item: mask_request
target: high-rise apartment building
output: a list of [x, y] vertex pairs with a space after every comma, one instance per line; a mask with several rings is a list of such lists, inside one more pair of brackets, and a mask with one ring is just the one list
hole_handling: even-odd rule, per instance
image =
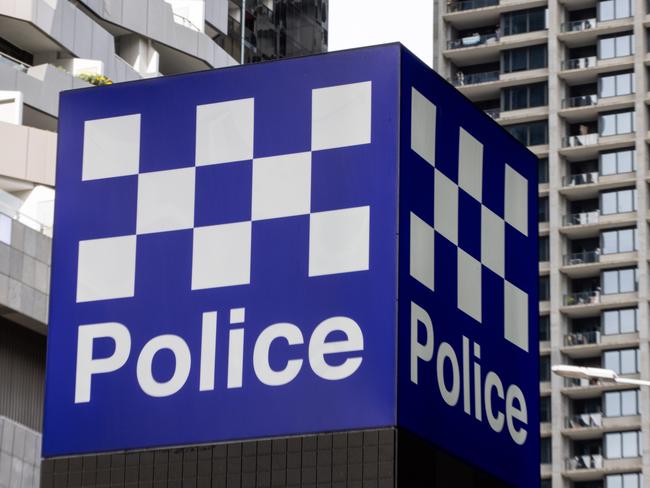
[[[241, 0], [0, 0], [0, 488], [30, 488], [39, 486], [40, 450], [48, 312], [53, 202], [55, 194], [56, 136], [59, 93], [64, 90], [235, 65], [240, 61], [241, 28]], [[246, 0], [245, 61], [250, 62], [325, 51], [327, 38], [327, 0]], [[61, 483], [74, 485], [74, 479]]]
[[551, 376], [550, 364], [568, 364], [609, 368], [624, 376], [650, 378], [648, 290], [648, 184], [649, 180], [648, 83], [650, 4], [639, 0], [437, 0], [434, 23], [435, 68], [487, 114], [495, 119], [539, 157], [539, 252], [542, 444], [541, 469], [543, 487], [604, 488], [634, 488], [650, 485], [650, 391]]

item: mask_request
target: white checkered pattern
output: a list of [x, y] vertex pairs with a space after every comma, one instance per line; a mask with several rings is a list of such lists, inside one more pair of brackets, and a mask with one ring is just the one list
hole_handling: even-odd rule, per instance
[[[130, 176], [138, 179], [136, 234], [83, 241], [79, 243], [77, 289], [77, 302], [134, 297], [137, 235], [192, 229], [193, 235], [192, 277], [188, 285], [192, 290], [207, 289], [249, 284], [251, 277], [252, 228], [255, 221], [303, 215], [309, 215], [309, 277], [369, 270], [370, 210], [368, 206], [319, 212], [311, 212], [311, 180], [312, 152], [371, 143], [371, 109], [372, 85], [369, 81], [315, 89], [312, 93], [311, 151], [294, 154], [280, 154], [272, 157], [254, 158], [254, 98], [242, 99], [197, 106], [195, 166], [156, 172], [140, 173], [140, 115], [136, 114], [89, 121], [85, 124], [82, 181]], [[196, 167], [253, 160], [251, 220], [220, 225], [195, 227], [195, 211]]]
[[[413, 87], [412, 92], [411, 149], [434, 167], [434, 226], [430, 225], [412, 212], [410, 220], [410, 276], [434, 292], [434, 243], [441, 236], [457, 246], [457, 308], [480, 323], [482, 322], [482, 268], [486, 267], [503, 279], [504, 301], [505, 338], [525, 351], [529, 351], [528, 322], [528, 295], [505, 278], [505, 224], [528, 236], [528, 181], [506, 163], [505, 177], [504, 216], [500, 216], [484, 205], [482, 198], [483, 176], [483, 144], [461, 126], [459, 133], [458, 168], [458, 185], [435, 166], [436, 106]], [[463, 218], [459, 213], [459, 192], [465, 193], [481, 204], [481, 253], [480, 262], [460, 247], [458, 240], [458, 227]]]

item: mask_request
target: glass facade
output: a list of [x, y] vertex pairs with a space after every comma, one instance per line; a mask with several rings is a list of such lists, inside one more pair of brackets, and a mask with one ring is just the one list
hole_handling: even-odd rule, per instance
[[602, 192], [600, 198], [600, 211], [602, 215], [607, 215], [619, 213], [631, 212], [636, 210], [636, 188], [628, 188], [626, 189], [612, 191]]
[[635, 374], [639, 372], [639, 364], [638, 349], [624, 349], [620, 350], [605, 351], [603, 357], [603, 367], [606, 369], [610, 369], [621, 375], [628, 374]]
[[548, 104], [547, 92], [548, 94], [547, 81], [541, 83], [505, 88], [502, 92], [502, 110], [507, 111], [543, 106]]
[[626, 149], [604, 152], [599, 155], [600, 171], [600, 175], [605, 176], [615, 174], [620, 174], [632, 172], [636, 169], [635, 158], [635, 149], [631, 148], [632, 149]]
[[615, 417], [635, 415], [639, 414], [639, 390], [627, 390], [625, 391], [616, 391], [604, 393], [604, 412], [607, 417]]
[[631, 0], [604, 0], [599, 2], [598, 3], [598, 21], [602, 22], [605, 21], [630, 17], [634, 14], [634, 2]]
[[598, 55], [599, 59], [608, 59], [626, 56], [634, 55], [634, 37], [632, 33], [626, 33], [624, 34], [620, 34], [599, 38], [598, 43]]
[[601, 250], [602, 254], [615, 254], [627, 252], [631, 252], [636, 250], [636, 228], [627, 228], [625, 229], [619, 229], [603, 231], [601, 234]]
[[605, 294], [630, 293], [636, 291], [638, 278], [637, 268], [623, 268], [604, 271], [602, 273], [602, 292]]
[[[245, 61], [247, 63], [326, 52], [328, 33], [327, 26], [328, 0], [246, 0]], [[241, 58], [241, 0], [229, 0], [228, 34], [220, 33], [214, 39], [238, 62]]]
[[634, 76], [632, 71], [626, 71], [628, 72], [616, 73], [609, 73], [599, 77], [599, 96], [602, 98], [632, 94], [634, 92], [635, 88]]
[[545, 7], [537, 8], [505, 13], [502, 17], [501, 25], [505, 36], [537, 31], [546, 29], [548, 24], [548, 12]]
[[602, 319], [603, 333], [607, 335], [618, 334], [632, 333], [638, 330], [637, 315], [637, 308], [626, 308], [622, 309], [608, 310], [603, 312]]
[[507, 73], [528, 70], [543, 68], [547, 66], [547, 45], [540, 45], [507, 50], [502, 53], [502, 72]]
[[637, 457], [639, 456], [641, 451], [640, 446], [640, 431], [632, 431], [630, 432], [617, 432], [605, 434], [605, 447], [606, 457], [609, 459], [615, 459]]
[[517, 140], [526, 145], [539, 145], [548, 143], [548, 125], [546, 121], [538, 121], [536, 122], [510, 125], [505, 127]]

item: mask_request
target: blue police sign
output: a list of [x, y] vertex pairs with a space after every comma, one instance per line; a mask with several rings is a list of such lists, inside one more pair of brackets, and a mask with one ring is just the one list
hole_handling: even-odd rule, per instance
[[538, 477], [536, 282], [535, 158], [524, 148], [398, 44], [68, 92], [61, 99], [43, 455], [48, 456], [400, 425], [511, 483], [530, 487]]

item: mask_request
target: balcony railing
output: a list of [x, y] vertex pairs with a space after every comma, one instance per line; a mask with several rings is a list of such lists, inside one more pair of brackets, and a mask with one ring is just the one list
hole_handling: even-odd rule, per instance
[[603, 469], [603, 456], [599, 454], [588, 454], [586, 455], [577, 455], [566, 459], [566, 466], [567, 470], [595, 469]]
[[595, 250], [591, 251], [584, 251], [575, 253], [571, 253], [564, 256], [564, 265], [570, 266], [571, 265], [579, 265], [584, 264], [595, 263], [599, 262], [600, 254], [600, 250]]
[[590, 145], [594, 145], [598, 143], [598, 133], [591, 133], [587, 134], [575, 135], [563, 138], [562, 143], [562, 147], [578, 147]]
[[594, 330], [596, 331], [578, 332], [570, 333], [565, 335], [565, 339], [564, 341], [566, 346], [586, 345], [593, 344], [599, 344], [601, 335], [600, 331]]
[[22, 72], [26, 72], [30, 67], [29, 65], [18, 60], [12, 57], [5, 53], [0, 52], [0, 64], [4, 64], [9, 66], [17, 70]]
[[565, 426], [568, 428], [581, 428], [602, 427], [602, 421], [603, 415], [599, 412], [594, 413], [588, 413], [578, 414], [566, 417], [565, 422]]
[[577, 186], [587, 184], [598, 183], [599, 173], [596, 171], [593, 172], [588, 172], [576, 174], [568, 175], [563, 178], [563, 182], [564, 186]]
[[566, 22], [561, 25], [561, 32], [569, 32], [582, 31], [592, 29], [597, 26], [597, 20], [594, 18], [588, 19], [578, 20]]
[[594, 386], [600, 384], [598, 379], [592, 378], [564, 378], [565, 387], [572, 388], [577, 387], [581, 387]]
[[483, 111], [487, 114], [487, 115], [493, 119], [499, 119], [501, 114], [501, 110], [499, 109], [487, 109]]
[[494, 6], [499, 4], [499, 0], [462, 0], [460, 1], [448, 1], [447, 6], [447, 12], [455, 12], [487, 7]]
[[493, 71], [469, 74], [465, 74], [459, 71], [456, 75], [456, 77], [452, 79], [452, 83], [456, 86], [472, 85], [481, 83], [485, 83], [499, 80], [500, 75], [500, 71]]
[[567, 226], [580, 225], [593, 224], [598, 223], [599, 219], [599, 213], [598, 209], [593, 211], [583, 212], [568, 214], [563, 217], [563, 225]]
[[447, 49], [455, 49], [471, 47], [497, 42], [499, 38], [498, 34], [496, 32], [492, 33], [486, 34], [481, 35], [477, 34], [471, 36], [467, 36], [462, 38], [448, 41]]
[[599, 290], [591, 290], [589, 291], [577, 292], [566, 294], [564, 297], [564, 304], [567, 306], [580, 305], [595, 304], [600, 303], [601, 299], [601, 294]]
[[580, 107], [593, 106], [597, 104], [598, 98], [596, 94], [590, 94], [586, 95], [571, 97], [567, 98], [562, 101], [562, 108], [575, 108]]
[[597, 62], [597, 56], [590, 56], [588, 57], [583, 57], [565, 60], [562, 63], [562, 70], [582, 69], [596, 66]]

